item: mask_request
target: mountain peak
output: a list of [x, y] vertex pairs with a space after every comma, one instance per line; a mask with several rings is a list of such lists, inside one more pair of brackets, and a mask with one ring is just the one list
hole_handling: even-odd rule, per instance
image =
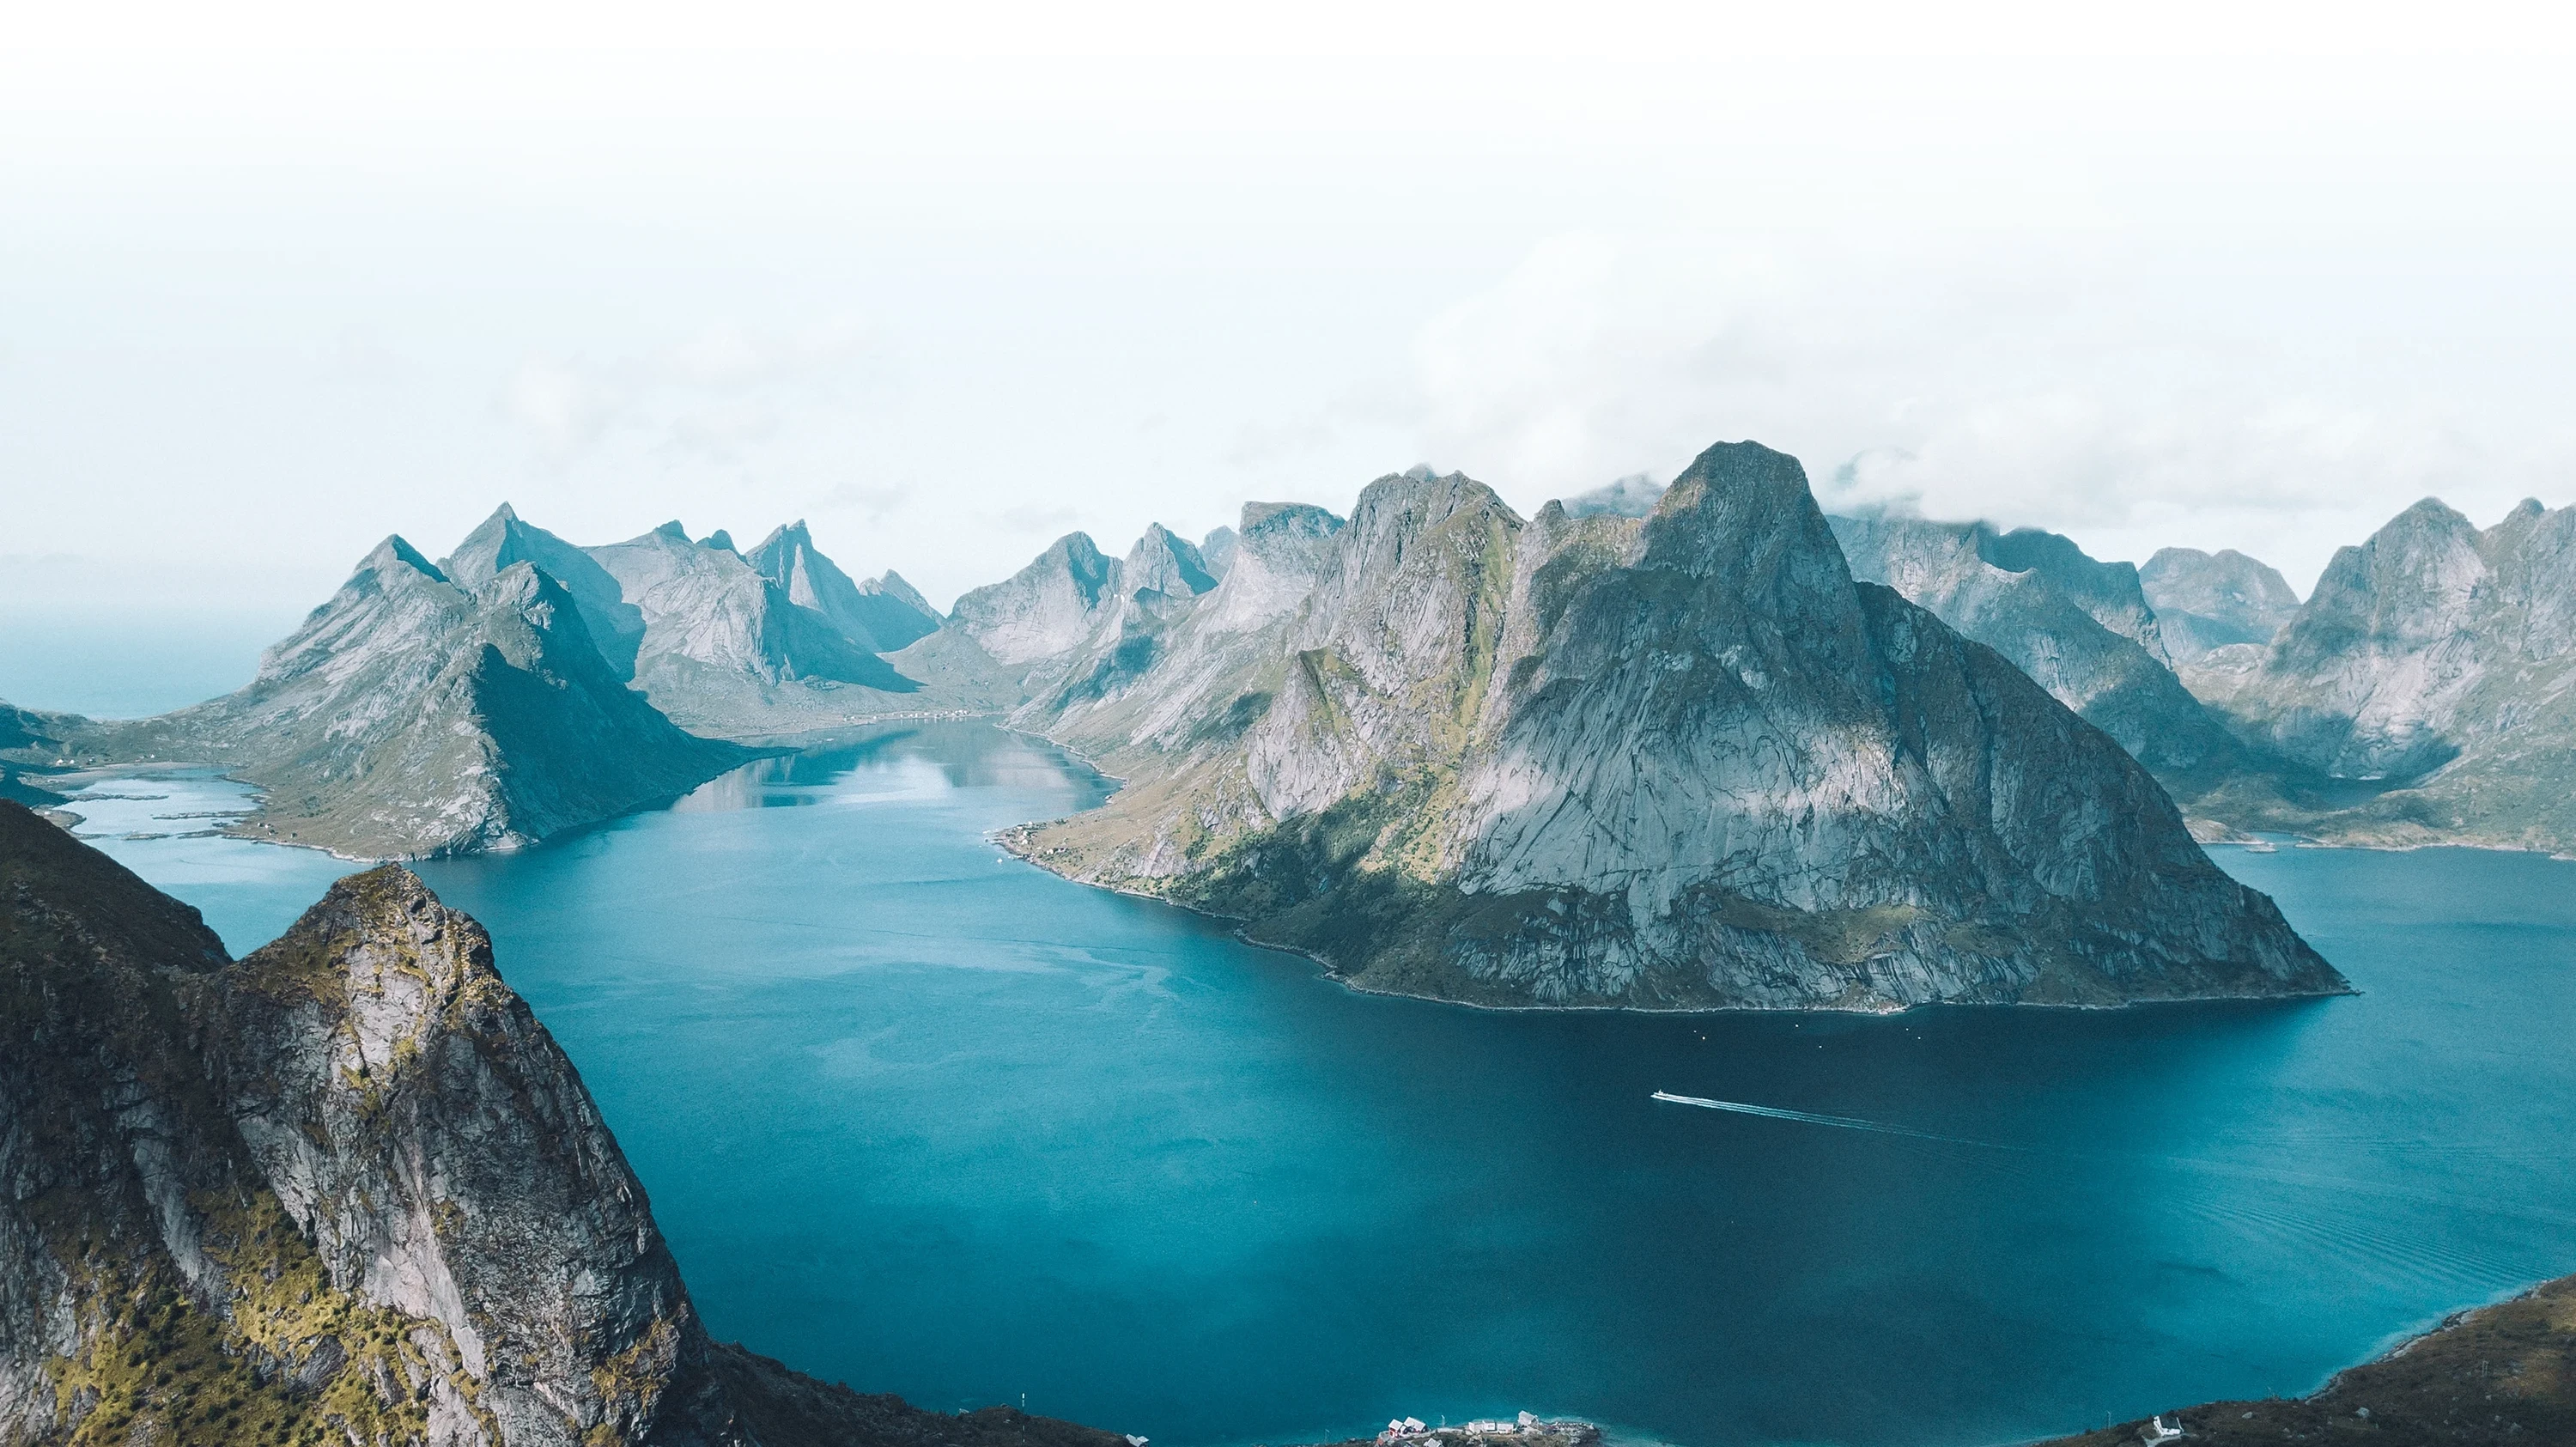
[[2381, 529], [2381, 534], [2400, 533], [2475, 531], [2474, 523], [2437, 496], [2427, 496], [2403, 511]]
[[361, 563], [360, 570], [381, 572], [393, 567], [402, 567], [438, 582], [448, 582], [446, 575], [397, 533], [387, 536]]
[[687, 531], [679, 520], [673, 519], [653, 530], [653, 535], [669, 538], [684, 542], [688, 541]]
[[1149, 525], [1122, 564], [1121, 588], [1132, 594], [1149, 588], [1173, 597], [1197, 596], [1214, 588], [1217, 580], [1197, 547], [1156, 522]]

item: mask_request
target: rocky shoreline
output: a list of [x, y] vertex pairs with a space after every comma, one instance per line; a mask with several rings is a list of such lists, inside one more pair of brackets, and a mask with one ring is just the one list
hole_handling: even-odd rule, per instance
[[[2376, 1360], [2344, 1371], [2308, 1397], [2215, 1402], [2164, 1414], [2164, 1422], [2181, 1425], [2188, 1447], [2269, 1447], [2286, 1442], [2381, 1443], [2411, 1447], [2527, 1447], [2576, 1441], [2576, 1275], [2551, 1281], [2506, 1301], [2454, 1314], [2433, 1330], [2408, 1341]], [[2135, 1447], [2151, 1438], [2151, 1423], [2143, 1419], [2040, 1443], [2034, 1447]]]

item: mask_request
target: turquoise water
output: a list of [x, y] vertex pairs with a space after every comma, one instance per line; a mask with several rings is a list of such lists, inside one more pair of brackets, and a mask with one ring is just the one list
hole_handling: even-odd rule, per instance
[[[1095, 801], [1098, 784], [1046, 746], [973, 724], [897, 731], [832, 755], [756, 764], [683, 802], [526, 855], [423, 866], [440, 894], [492, 927], [504, 971], [564, 1044], [615, 1125], [713, 1329], [821, 1376], [943, 1407], [1002, 1400], [1155, 1438], [1159, 1446], [1315, 1440], [1413, 1416], [1564, 1411], [1681, 1443], [1997, 1443], [2220, 1396], [2302, 1391], [2408, 1329], [2576, 1264], [2576, 865], [2516, 854], [2223, 850], [2365, 993], [2325, 1002], [2074, 1012], [1953, 1009], [1882, 1018], [1498, 1014], [1354, 995], [1183, 912], [1070, 886], [999, 854], [984, 831]], [[238, 951], [277, 931], [343, 864], [265, 845], [187, 838], [100, 841], [201, 908]], [[1937, 1140], [1656, 1104], [1655, 1089], [1897, 1125]], [[129, 833], [222, 785], [163, 778], [96, 828]]]

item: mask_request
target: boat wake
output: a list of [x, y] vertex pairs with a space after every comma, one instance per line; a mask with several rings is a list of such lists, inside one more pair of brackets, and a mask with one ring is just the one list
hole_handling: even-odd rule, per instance
[[1882, 1122], [1797, 1111], [1784, 1108], [1679, 1095], [1657, 1090], [1650, 1097], [1658, 1101], [1775, 1119], [1892, 1135], [1927, 1141], [2028, 1154], [2032, 1148], [1938, 1134]]

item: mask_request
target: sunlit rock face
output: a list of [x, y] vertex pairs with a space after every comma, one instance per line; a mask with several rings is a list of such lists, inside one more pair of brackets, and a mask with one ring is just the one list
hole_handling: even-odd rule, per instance
[[2403, 512], [2362, 545], [2338, 551], [2308, 601], [2267, 646], [2239, 645], [2214, 651], [2188, 674], [2193, 687], [2255, 740], [2370, 797], [2298, 822], [2307, 831], [2347, 842], [2409, 844], [2454, 841], [2564, 850], [2576, 846], [2576, 580], [2576, 509], [2549, 510], [2530, 500], [2484, 531], [2434, 498]]
[[2192, 665], [2217, 649], [2242, 644], [2267, 645], [2296, 613], [2300, 602], [2278, 570], [2231, 548], [2214, 554], [2184, 547], [2159, 550], [2139, 571], [2139, 579], [2158, 620], [2169, 657], [2178, 666]]
[[1638, 518], [1551, 506], [1525, 521], [1472, 478], [1418, 471], [1373, 482], [1346, 523], [1313, 509], [1247, 509], [1233, 562], [1217, 588], [1122, 636], [1114, 666], [1072, 666], [1017, 715], [1129, 781], [1104, 810], [1020, 832], [1014, 846], [1075, 878], [1155, 893], [1244, 919], [1253, 937], [1315, 952], [1361, 986], [1500, 1004], [1881, 1008], [1937, 1000], [2076, 1002], [2331, 990], [2341, 983], [2263, 900], [2214, 869], [2144, 768], [2008, 662], [1887, 589], [1856, 582], [1794, 459], [1741, 443], [1711, 448]]
[[1096, 629], [1100, 610], [1115, 606], [1119, 593], [1121, 563], [1102, 554], [1088, 534], [1077, 532], [1061, 538], [1009, 579], [965, 593], [952, 608], [952, 625], [1006, 668], [1025, 668], [1079, 647]]

